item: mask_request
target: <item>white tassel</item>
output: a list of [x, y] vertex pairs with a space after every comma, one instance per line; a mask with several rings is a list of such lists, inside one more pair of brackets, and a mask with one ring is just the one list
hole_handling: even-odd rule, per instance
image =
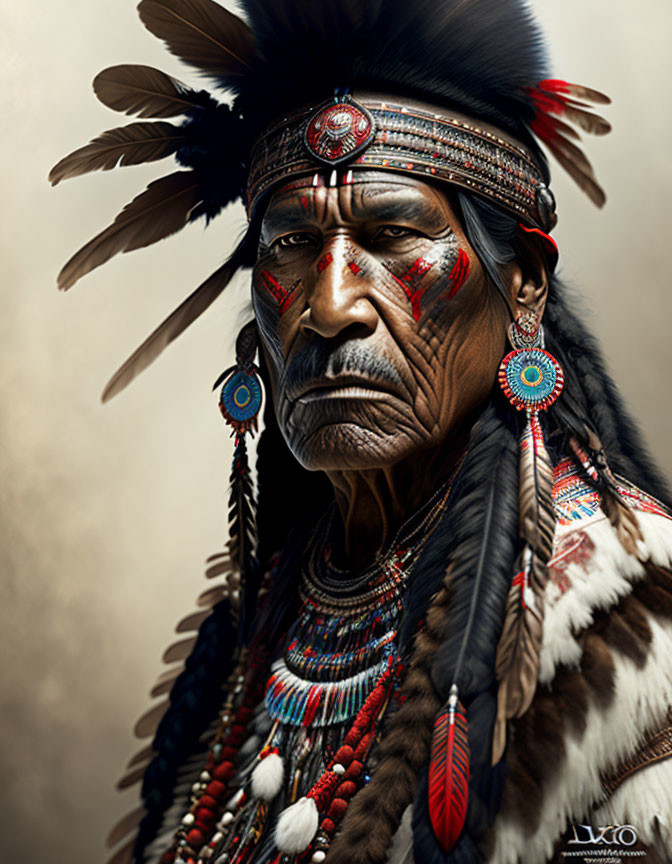
[[312, 798], [303, 797], [281, 813], [276, 826], [275, 835], [275, 841], [279, 850], [288, 855], [296, 855], [306, 850], [318, 830], [319, 816], [316, 804]]
[[270, 801], [278, 794], [281, 788], [284, 776], [284, 764], [282, 758], [276, 753], [272, 752], [263, 758], [253, 771], [251, 780], [252, 784], [252, 792], [254, 797], [259, 798], [265, 801]]

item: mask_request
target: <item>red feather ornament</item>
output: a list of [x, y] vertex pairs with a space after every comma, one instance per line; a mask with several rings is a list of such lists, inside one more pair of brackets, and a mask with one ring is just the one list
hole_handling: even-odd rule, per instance
[[444, 850], [450, 851], [458, 840], [465, 822], [468, 802], [468, 788], [470, 776], [470, 753], [468, 741], [468, 726], [465, 709], [459, 700], [457, 685], [452, 685], [448, 701], [437, 717], [434, 726], [428, 784], [429, 814], [433, 831]]

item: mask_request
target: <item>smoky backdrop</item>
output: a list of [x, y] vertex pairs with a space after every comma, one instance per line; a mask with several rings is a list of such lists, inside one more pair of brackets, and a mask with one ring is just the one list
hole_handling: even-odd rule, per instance
[[[103, 837], [116, 818], [136, 804], [137, 789], [117, 794], [112, 785], [138, 744], [131, 736], [132, 721], [150, 704], [147, 695], [176, 621], [192, 609], [195, 596], [204, 588], [202, 561], [226, 540], [226, 491], [231, 445], [210, 390], [215, 378], [230, 362], [233, 337], [244, 318], [248, 288], [243, 274], [216, 305], [135, 384], [105, 408], [98, 402], [102, 387], [116, 367], [178, 302], [220, 264], [244, 228], [244, 214], [236, 204], [206, 230], [199, 223], [151, 248], [116, 258], [63, 295], [56, 292], [56, 273], [70, 254], [109, 222], [119, 209], [163, 170], [159, 164], [82, 177], [50, 190], [46, 172], [60, 157], [124, 120], [95, 101], [89, 82], [102, 67], [123, 62], [147, 62], [195, 84], [197, 78], [141, 26], [132, 0], [1, 1], [0, 64], [3, 80], [1, 280], [0, 347], [0, 521], [2, 670], [0, 719], [3, 859], [83, 864], [104, 860]], [[606, 139], [586, 141], [586, 149], [609, 196], [604, 212], [597, 212], [559, 170], [553, 170], [561, 220], [555, 233], [561, 249], [561, 273], [582, 295], [613, 372], [664, 472], [672, 476], [671, 362], [668, 222], [672, 189], [670, 92], [672, 56], [668, 49], [672, 10], [669, 0], [616, 4], [603, 0], [535, 0], [533, 4], [550, 37], [556, 75], [604, 90], [614, 98], [608, 114], [615, 131]]]

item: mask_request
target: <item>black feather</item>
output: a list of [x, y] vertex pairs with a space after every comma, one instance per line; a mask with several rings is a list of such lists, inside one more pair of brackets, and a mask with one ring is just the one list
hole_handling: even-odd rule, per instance
[[242, 5], [254, 29], [261, 58], [244, 81], [222, 81], [237, 89], [247, 110], [259, 102], [260, 95], [274, 113], [330, 97], [337, 86], [411, 95], [439, 104], [461, 105], [463, 110], [497, 123], [529, 139], [525, 125], [533, 119], [532, 101], [522, 89], [547, 77], [548, 69], [541, 34], [524, 0], [386, 0], [359, 5], [352, 0], [243, 0]]
[[177, 679], [171, 690], [169, 707], [159, 725], [152, 745], [156, 753], [144, 776], [141, 793], [142, 801], [148, 812], [140, 824], [134, 851], [134, 860], [144, 860], [144, 850], [155, 837], [163, 821], [163, 815], [173, 801], [179, 768], [191, 756], [205, 751], [206, 747], [199, 742], [200, 737], [217, 715], [221, 700], [221, 687], [231, 671], [236, 643], [236, 632], [232, 622], [228, 601], [221, 601], [213, 610], [209, 617], [201, 624], [196, 644], [185, 664], [185, 669]]
[[203, 191], [201, 200], [190, 216], [190, 222], [205, 214], [207, 222], [216, 217], [225, 206], [240, 197], [244, 189], [246, 174], [244, 162], [250, 143], [246, 126], [239, 115], [227, 105], [221, 104], [206, 110], [199, 108], [191, 110], [181, 128], [185, 140], [175, 155], [179, 164], [194, 170], [201, 184]]
[[[441, 698], [445, 700], [456, 673], [460, 697], [468, 715], [471, 771], [467, 817], [463, 833], [454, 849], [448, 854], [440, 848], [427, 821], [425, 832], [426, 785], [421, 784], [413, 822], [419, 832], [416, 838], [416, 860], [457, 863], [480, 860], [473, 856], [476, 844], [494, 820], [500, 801], [504, 777], [502, 766], [492, 769], [490, 762], [492, 731], [496, 710], [495, 653], [517, 548], [517, 437], [514, 430], [517, 422], [497, 392], [474, 427], [464, 462], [456, 479], [448, 508], [428, 550], [419, 561], [405, 603], [403, 635], [410, 636], [439, 584], [448, 561], [452, 562], [447, 636], [438, 651], [432, 669], [433, 681]], [[464, 660], [457, 669], [461, 648], [464, 652]], [[480, 571], [480, 586], [475, 580]], [[487, 567], [478, 567], [487, 560]]]

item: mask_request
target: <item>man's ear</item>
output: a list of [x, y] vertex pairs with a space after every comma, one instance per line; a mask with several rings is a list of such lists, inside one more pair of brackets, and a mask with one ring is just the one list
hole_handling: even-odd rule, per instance
[[514, 320], [521, 312], [533, 312], [539, 321], [542, 318], [547, 300], [550, 281], [550, 273], [547, 251], [539, 239], [534, 235], [517, 232], [520, 252], [517, 259], [505, 265], [502, 271], [502, 277], [507, 287], [508, 295], [507, 300]]

